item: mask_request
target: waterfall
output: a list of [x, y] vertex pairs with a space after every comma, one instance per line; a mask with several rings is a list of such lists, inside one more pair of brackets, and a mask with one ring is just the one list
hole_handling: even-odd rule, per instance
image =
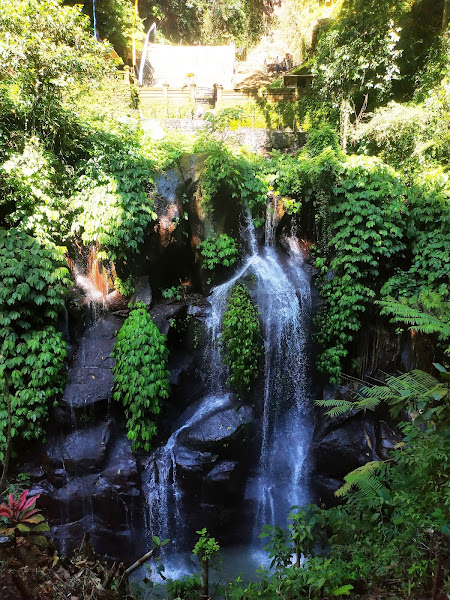
[[148, 503], [150, 508], [149, 523], [152, 533], [163, 539], [169, 538], [172, 542], [171, 547], [172, 551], [177, 549], [178, 541], [182, 539], [185, 526], [184, 516], [182, 512], [182, 495], [177, 476], [176, 446], [178, 437], [181, 432], [206, 416], [226, 407], [230, 401], [229, 395], [221, 396], [210, 395], [204, 398], [193, 415], [178, 429], [173, 433], [164, 447], [157, 452], [150, 469]]
[[261, 450], [254, 499], [256, 503], [255, 536], [259, 534], [264, 524], [285, 524], [290, 506], [304, 503], [306, 499], [300, 488], [301, 469], [308, 444], [308, 364], [306, 351], [307, 347], [307, 324], [311, 307], [311, 297], [309, 280], [303, 268], [302, 254], [293, 255], [283, 262], [274, 247], [266, 245], [262, 252], [261, 260], [256, 262], [254, 272], [257, 278], [257, 303], [260, 311], [263, 330], [265, 360], [262, 435]]
[[255, 476], [247, 489], [247, 497], [253, 501], [255, 517], [253, 529], [255, 540], [265, 524], [285, 524], [289, 509], [292, 505], [305, 503], [307, 498], [301, 482], [301, 469], [309, 442], [308, 403], [307, 324], [311, 308], [310, 281], [303, 264], [303, 255], [295, 236], [287, 237], [284, 244], [288, 249], [288, 255], [275, 248], [276, 207], [269, 203], [266, 228], [266, 243], [262, 248], [258, 248], [253, 222], [248, 211], [243, 235], [248, 245], [248, 256], [231, 279], [212, 289], [209, 299], [211, 308], [206, 320], [207, 340], [205, 360], [208, 364], [210, 375], [208, 396], [203, 399], [193, 414], [182, 417], [184, 424], [171, 435], [165, 446], [159, 449], [149, 461], [147, 485], [151, 533], [172, 539], [171, 551], [180, 546], [186, 526], [186, 517], [183, 513], [182, 496], [177, 465], [178, 437], [183, 430], [232, 404], [231, 396], [226, 383], [227, 368], [222, 361], [220, 341], [223, 317], [231, 290], [243, 276], [252, 275], [254, 279], [254, 296], [260, 313], [264, 343], [264, 370], [261, 403], [262, 407], [261, 446], [259, 465]]

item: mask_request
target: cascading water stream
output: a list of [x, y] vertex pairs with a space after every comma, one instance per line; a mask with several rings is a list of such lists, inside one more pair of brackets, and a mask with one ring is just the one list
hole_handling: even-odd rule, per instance
[[171, 553], [182, 539], [186, 524], [186, 517], [183, 513], [181, 488], [177, 479], [177, 440], [182, 431], [230, 405], [232, 401], [226, 382], [227, 370], [222, 361], [220, 340], [223, 317], [231, 289], [244, 276], [253, 275], [256, 302], [261, 316], [264, 347], [263, 406], [260, 459], [256, 475], [247, 490], [247, 497], [253, 501], [255, 509], [254, 529], [255, 539], [265, 524], [285, 524], [289, 506], [306, 502], [306, 494], [301, 485], [301, 470], [309, 439], [308, 429], [307, 324], [311, 307], [310, 282], [303, 265], [303, 257], [296, 238], [285, 238], [288, 256], [275, 248], [276, 209], [269, 211], [265, 246], [259, 250], [250, 213], [246, 214], [246, 227], [244, 233], [249, 249], [247, 259], [231, 279], [213, 289], [209, 298], [211, 309], [206, 322], [207, 336], [206, 357], [211, 375], [209, 383], [209, 395], [201, 402], [193, 415], [186, 418], [184, 424], [172, 434], [165, 446], [156, 452], [149, 464], [148, 499], [150, 510], [150, 529], [152, 533], [172, 540]]
[[219, 396], [210, 395], [204, 398], [193, 415], [178, 429], [172, 434], [165, 446], [160, 449], [155, 457], [150, 471], [148, 503], [150, 507], [149, 525], [152, 533], [164, 539], [170, 538], [172, 545], [172, 550], [177, 549], [177, 543], [180, 538], [184, 528], [181, 500], [182, 495], [177, 478], [177, 472], [176, 451], [177, 439], [181, 432], [207, 416], [227, 406], [230, 401], [229, 395]]

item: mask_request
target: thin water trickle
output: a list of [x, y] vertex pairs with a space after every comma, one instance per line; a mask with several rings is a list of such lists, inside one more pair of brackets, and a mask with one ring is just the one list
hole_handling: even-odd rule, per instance
[[193, 415], [178, 429], [172, 434], [165, 446], [161, 448], [153, 459], [150, 468], [150, 476], [148, 485], [149, 525], [153, 535], [158, 535], [161, 539], [171, 539], [171, 552], [177, 550], [178, 543], [182, 538], [185, 527], [184, 516], [182, 510], [182, 492], [179, 485], [177, 474], [176, 447], [178, 437], [182, 431], [215, 412], [228, 406], [230, 402], [230, 394], [220, 396], [210, 395], [204, 398]]

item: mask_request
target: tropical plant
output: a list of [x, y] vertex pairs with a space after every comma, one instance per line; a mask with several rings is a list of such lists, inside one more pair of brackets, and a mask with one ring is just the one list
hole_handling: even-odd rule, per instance
[[437, 292], [431, 292], [427, 290], [423, 290], [418, 297], [396, 299], [389, 297], [379, 301], [381, 307], [381, 314], [389, 315], [394, 323], [406, 324], [409, 330], [416, 331], [426, 335], [436, 334], [442, 344], [446, 347], [446, 352], [450, 351], [449, 343], [450, 337], [450, 302], [447, 300], [443, 300], [443, 296]]
[[89, 19], [82, 15], [81, 6], [63, 7], [61, 0], [4, 0], [0, 14], [0, 31], [2, 39], [2, 51], [0, 55], [0, 70], [2, 83], [14, 86], [16, 96], [20, 96], [20, 102], [30, 116], [32, 126], [39, 122], [45, 127], [51, 111], [61, 101], [63, 89], [74, 81], [93, 80], [102, 76], [108, 69], [108, 64], [112, 64], [109, 45], [97, 42], [89, 30]]
[[71, 230], [80, 237], [85, 244], [96, 243], [103, 247], [111, 260], [126, 259], [130, 252], [138, 253], [145, 236], [146, 230], [151, 221], [157, 219], [150, 190], [152, 178], [153, 163], [145, 157], [137, 141], [136, 132], [125, 128], [117, 136], [105, 135], [98, 135], [95, 139], [91, 158], [80, 165], [72, 206], [76, 213]]
[[[11, 450], [16, 441], [32, 440], [43, 436], [51, 404], [62, 391], [66, 380], [64, 364], [66, 356], [66, 344], [61, 333], [55, 327], [59, 315], [64, 309], [64, 302], [70, 282], [61, 249], [50, 246], [44, 246], [26, 234], [15, 229], [7, 231], [0, 229], [0, 401], [0, 459], [7, 465]], [[6, 473], [1, 479], [4, 486]]]
[[199, 596], [199, 592], [202, 586], [202, 582], [198, 574], [195, 573], [190, 576], [185, 576], [179, 580], [169, 580], [167, 583], [167, 594], [168, 600], [175, 600], [179, 599], [184, 600], [197, 600]]
[[237, 244], [234, 238], [224, 233], [217, 236], [215, 235], [207, 237], [199, 246], [202, 257], [202, 267], [210, 271], [214, 271], [218, 266], [228, 267], [233, 265], [237, 260], [239, 254]]
[[[125, 59], [129, 50], [131, 49], [133, 35], [137, 37], [143, 33], [143, 26], [142, 19], [135, 13], [133, 4], [127, 0], [104, 0], [95, 5], [96, 25], [99, 37], [110, 42], [117, 52]], [[76, 3], [84, 5], [84, 11], [90, 18], [93, 14], [93, 0], [83, 0], [85, 1]], [[76, 4], [74, 0], [63, 0], [63, 4], [68, 5]]]
[[230, 368], [229, 382], [240, 397], [246, 397], [251, 391], [251, 387], [258, 377], [259, 372], [258, 364], [261, 353], [261, 334], [258, 311], [246, 286], [237, 284], [233, 289], [228, 301], [227, 309], [223, 316], [221, 341], [223, 345], [223, 360]]
[[171, 286], [173, 287], [163, 289], [161, 290], [161, 294], [163, 298], [170, 300], [181, 301], [183, 298], [183, 291], [181, 286]]
[[384, 0], [376, 4], [370, 4], [361, 0], [344, 0], [339, 16], [320, 38], [314, 59], [314, 69], [316, 76], [314, 85], [322, 96], [333, 100], [338, 106], [343, 101], [354, 99], [361, 100], [363, 94], [374, 92], [379, 98], [388, 95], [393, 81], [400, 74], [397, 64], [400, 53], [397, 47], [399, 36], [398, 19], [404, 7], [394, 0]]
[[325, 149], [330, 148], [336, 152], [339, 152], [339, 139], [335, 130], [329, 126], [325, 126], [320, 129], [311, 129], [308, 133], [307, 142], [306, 140], [305, 149], [306, 153], [311, 157], [320, 156]]
[[[420, 370], [415, 370], [398, 376], [387, 376], [384, 385], [362, 385], [355, 394], [355, 401], [337, 399], [317, 400], [315, 404], [329, 409], [327, 415], [331, 417], [335, 417], [352, 412], [367, 411], [375, 411], [383, 401], [389, 406], [392, 417], [397, 418], [405, 410], [410, 410], [412, 422], [418, 425], [431, 424], [435, 427], [437, 422], [441, 426], [447, 424], [446, 417], [448, 410], [447, 402], [449, 397], [449, 389], [447, 384], [440, 382], [433, 376]], [[446, 372], [444, 368], [436, 363], [437, 369], [446, 376]]]
[[41, 534], [50, 530], [50, 529], [39, 509], [35, 507], [37, 498], [38, 499], [40, 494], [30, 497], [28, 497], [29, 490], [24, 490], [17, 499], [10, 493], [8, 499], [8, 504], [4, 503], [0, 504], [0, 516], [4, 522], [0, 524], [0, 535], [8, 536], [12, 539], [15, 545], [21, 545], [26, 542], [31, 545], [44, 546], [48, 543], [47, 538]]
[[215, 538], [211, 537], [205, 527], [203, 529], [195, 532], [200, 536], [194, 547], [193, 554], [199, 558], [201, 564], [202, 582], [202, 598], [208, 598], [209, 594], [209, 570], [212, 559], [217, 559], [220, 549], [220, 547]]
[[148, 451], [151, 445], [151, 441], [158, 431], [154, 419], [161, 411], [160, 401], [168, 398], [170, 394], [169, 374], [166, 368], [168, 357], [168, 350], [166, 346], [166, 337], [161, 334], [149, 315], [143, 302], [138, 302], [130, 313], [120, 330], [112, 354], [116, 362], [113, 368], [114, 384], [113, 399], [124, 404], [127, 421], [128, 439], [132, 440], [133, 449], [143, 448]]
[[[391, 257], [399, 258], [406, 248], [404, 237], [404, 218], [407, 213], [405, 198], [406, 190], [397, 174], [375, 159], [353, 157], [344, 163], [333, 190], [334, 195], [330, 208], [331, 218], [330, 231], [331, 235], [324, 253], [315, 260], [321, 274], [320, 291], [326, 302], [326, 306], [318, 316], [318, 337], [325, 349], [318, 361], [319, 368], [329, 374], [332, 382], [339, 382], [341, 362], [347, 355], [349, 344], [360, 327], [360, 315], [368, 308], [369, 302], [375, 298], [377, 291], [376, 285], [381, 271], [385, 275], [392, 268]], [[331, 258], [325, 253], [332, 251]]]

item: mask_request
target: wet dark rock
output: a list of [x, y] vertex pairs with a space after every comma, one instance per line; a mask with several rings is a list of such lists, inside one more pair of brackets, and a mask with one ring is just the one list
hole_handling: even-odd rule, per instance
[[207, 477], [207, 481], [210, 483], [221, 483], [230, 480], [237, 469], [238, 463], [235, 461], [222, 461], [216, 465], [210, 472]]
[[122, 320], [112, 316], [99, 319], [91, 328], [86, 331], [79, 342], [79, 346], [69, 370], [69, 383], [66, 387], [61, 403], [77, 409], [109, 400], [112, 396], [113, 378], [111, 370], [114, 361], [110, 357], [115, 341], [115, 335], [122, 325]]
[[130, 301], [134, 303], [139, 302], [143, 302], [148, 309], [152, 302], [152, 291], [149, 280], [149, 276], [141, 276], [136, 279], [135, 284], [135, 291]]
[[209, 301], [205, 299], [202, 295], [198, 294], [190, 294], [187, 300], [188, 304], [187, 311], [187, 315], [193, 317], [200, 319], [207, 317], [210, 311], [211, 305]]
[[208, 474], [206, 480], [206, 485], [205, 496], [208, 502], [220, 505], [234, 504], [234, 500], [242, 494], [245, 486], [245, 471], [237, 461], [219, 461]]
[[339, 426], [334, 429], [326, 431], [324, 435], [315, 435], [306, 460], [314, 474], [336, 479], [341, 479], [351, 471], [372, 460], [379, 460], [375, 451], [376, 439], [373, 423], [359, 414], [354, 417], [348, 418]]
[[192, 353], [184, 351], [180, 351], [170, 356], [168, 367], [170, 372], [170, 376], [169, 380], [171, 385], [180, 385], [185, 378], [191, 374], [195, 363], [195, 357]]
[[312, 493], [315, 499], [315, 502], [319, 505], [324, 505], [328, 508], [337, 505], [340, 501], [334, 494], [337, 489], [343, 484], [343, 480], [322, 476], [317, 476], [316, 474], [310, 483]]
[[250, 431], [250, 426], [253, 421], [253, 410], [248, 406], [242, 406], [238, 409], [232, 408], [221, 410], [205, 418], [180, 432], [178, 439], [184, 445], [194, 449], [205, 451], [216, 452], [226, 450], [227, 452], [239, 451]]
[[167, 335], [172, 320], [178, 316], [186, 309], [184, 302], [176, 302], [166, 301], [155, 306], [150, 312], [151, 317], [161, 333]]
[[80, 546], [84, 533], [95, 531], [96, 528], [100, 527], [100, 522], [91, 515], [90, 514], [85, 516], [80, 520], [62, 524], [52, 527], [52, 537], [54, 541], [61, 550], [61, 554], [66, 555], [70, 553], [76, 548]]
[[99, 473], [106, 461], [111, 432], [111, 420], [97, 425], [74, 431], [62, 439], [54, 438], [49, 440], [45, 447], [42, 462], [44, 469], [50, 477], [54, 476], [55, 472], [62, 469], [66, 474], [75, 475], [91, 473]]
[[177, 473], [180, 477], [181, 482], [183, 486], [193, 479], [196, 480], [203, 477], [203, 475], [211, 469], [215, 461], [215, 456], [210, 452], [201, 452], [180, 446], [174, 449], [174, 454], [177, 467]]
[[80, 408], [109, 400], [112, 396], [113, 384], [113, 377], [112, 372], [108, 369], [89, 369], [83, 368], [82, 372], [74, 374], [72, 380], [66, 387], [62, 401], [73, 407]]
[[126, 526], [129, 519], [129, 514], [134, 508], [138, 509], [141, 503], [140, 498], [140, 486], [141, 482], [135, 457], [131, 451], [130, 442], [125, 438], [119, 438], [111, 454], [107, 466], [97, 480], [93, 496], [93, 505], [95, 514], [99, 514], [107, 525], [113, 529]]
[[105, 299], [105, 304], [108, 309], [112, 311], [119, 311], [127, 309], [128, 305], [128, 299], [115, 289], [107, 295]]
[[93, 507], [92, 499], [96, 488], [97, 474], [76, 477], [71, 479], [67, 478], [66, 484], [61, 489], [55, 489], [51, 496], [46, 499], [51, 508], [52, 518], [52, 523], [57, 525], [79, 520], [83, 518], [86, 514], [92, 513]]

